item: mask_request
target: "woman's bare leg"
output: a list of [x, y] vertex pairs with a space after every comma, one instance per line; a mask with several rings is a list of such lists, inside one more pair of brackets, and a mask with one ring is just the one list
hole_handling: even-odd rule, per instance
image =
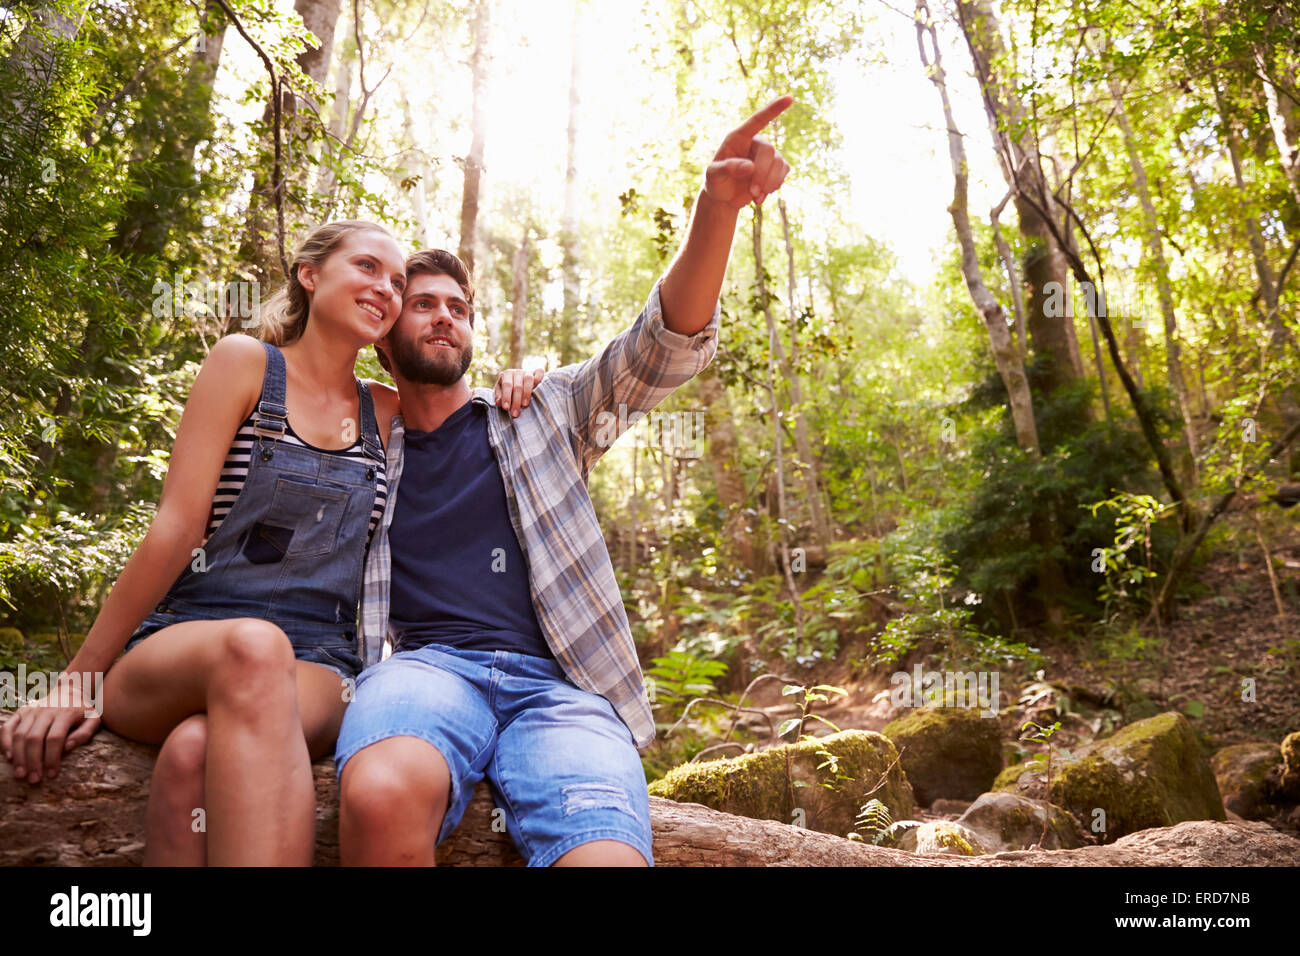
[[[152, 866], [203, 866], [206, 861], [205, 782], [206, 750], [208, 743], [206, 715], [198, 714], [184, 719], [168, 736], [159, 754], [151, 783], [144, 864]], [[327, 667], [298, 660], [296, 667], [299, 711], [304, 738], [312, 761], [332, 752], [345, 705], [343, 680]]]
[[144, 742], [161, 743], [182, 720], [199, 712], [207, 715], [207, 736], [204, 797], [207, 834], [207, 860], [213, 865], [311, 865], [314, 844], [314, 793], [309, 756], [298, 711], [296, 664], [288, 638], [275, 626], [259, 619], [182, 622], [157, 632], [112, 667], [105, 679], [104, 722], [113, 731]]
[[159, 753], [150, 783], [144, 861], [145, 866], [203, 866], [206, 862], [206, 811], [204, 797], [206, 754], [208, 739], [206, 714], [195, 714], [181, 721], [167, 737]]

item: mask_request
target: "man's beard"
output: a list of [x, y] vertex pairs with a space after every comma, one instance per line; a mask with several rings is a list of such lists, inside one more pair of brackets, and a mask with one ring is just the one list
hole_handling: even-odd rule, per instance
[[414, 344], [395, 336], [390, 341], [391, 358], [402, 376], [407, 380], [415, 383], [451, 386], [460, 380], [469, 368], [473, 354], [472, 342], [457, 350], [457, 354], [444, 353], [442, 349], [435, 347], [433, 356], [417, 350]]

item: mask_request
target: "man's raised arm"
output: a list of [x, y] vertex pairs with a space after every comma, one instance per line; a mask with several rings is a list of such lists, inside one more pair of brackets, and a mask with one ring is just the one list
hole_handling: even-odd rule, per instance
[[692, 335], [707, 326], [720, 295], [740, 209], [752, 202], [760, 203], [780, 186], [791, 168], [771, 144], [756, 135], [792, 103], [792, 98], [787, 95], [774, 100], [728, 134], [705, 173], [705, 184], [696, 200], [686, 239], [661, 282], [660, 292], [665, 328], [684, 335]]
[[589, 466], [628, 428], [681, 385], [708, 365], [716, 350], [716, 330], [719, 300], [740, 209], [751, 202], [760, 202], [781, 185], [791, 167], [771, 144], [756, 135], [793, 102], [791, 96], [776, 98], [729, 133], [705, 171], [705, 181], [693, 209], [686, 239], [662, 279], [655, 285], [645, 309], [630, 328], [621, 333], [597, 355], [572, 370], [573, 427], [586, 446], [586, 461]]

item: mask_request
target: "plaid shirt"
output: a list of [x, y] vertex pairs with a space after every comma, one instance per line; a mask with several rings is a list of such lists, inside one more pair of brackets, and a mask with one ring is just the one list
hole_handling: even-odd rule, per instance
[[[528, 564], [533, 605], [547, 643], [569, 679], [580, 688], [605, 696], [631, 731], [638, 749], [653, 742], [655, 729], [635, 646], [614, 572], [586, 485], [590, 469], [619, 435], [710, 363], [716, 353], [720, 305], [702, 331], [688, 337], [664, 327], [657, 281], [638, 319], [592, 359], [548, 373], [517, 419], [495, 406], [492, 389], [475, 389], [471, 400], [490, 406], [488, 436], [502, 474], [511, 521]], [[385, 642], [393, 639], [389, 629], [391, 565], [389, 527], [396, 503], [403, 462], [403, 419], [393, 417], [387, 453], [388, 505], [371, 544], [365, 568], [361, 624], [361, 656], [367, 668], [381, 661]]]

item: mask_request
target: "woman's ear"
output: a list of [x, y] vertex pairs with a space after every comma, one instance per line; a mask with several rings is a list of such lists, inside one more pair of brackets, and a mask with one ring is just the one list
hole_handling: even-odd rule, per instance
[[308, 292], [314, 292], [316, 276], [316, 268], [308, 263], [300, 263], [297, 267], [297, 274], [300, 285]]

